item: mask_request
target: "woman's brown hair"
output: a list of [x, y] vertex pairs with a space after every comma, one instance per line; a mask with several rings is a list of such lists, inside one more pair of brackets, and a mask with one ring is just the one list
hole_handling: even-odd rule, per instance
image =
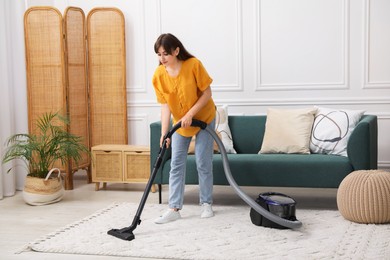
[[188, 52], [178, 38], [173, 35], [169, 33], [165, 33], [167, 34], [161, 34], [156, 41], [154, 45], [155, 54], [156, 53], [158, 53], [158, 49], [161, 47], [169, 54], [171, 55], [175, 49], [179, 47], [179, 53], [177, 56], [178, 59], [184, 61], [190, 58], [195, 57], [193, 55]]

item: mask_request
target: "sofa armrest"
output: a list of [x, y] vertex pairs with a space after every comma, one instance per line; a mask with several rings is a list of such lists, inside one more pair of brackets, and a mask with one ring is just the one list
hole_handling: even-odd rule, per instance
[[[160, 151], [161, 126], [161, 121], [159, 121], [150, 124], [150, 166], [151, 172], [152, 172], [158, 155]], [[171, 149], [167, 149], [161, 163], [161, 167], [158, 169], [156, 177], [154, 181], [154, 183], [161, 184], [162, 182], [162, 176], [161, 172], [165, 162], [167, 160], [171, 157]]]
[[350, 137], [348, 142], [347, 151], [349, 159], [355, 170], [377, 169], [378, 159], [378, 137], [377, 116], [373, 115], [363, 115], [363, 116], [352, 133]]

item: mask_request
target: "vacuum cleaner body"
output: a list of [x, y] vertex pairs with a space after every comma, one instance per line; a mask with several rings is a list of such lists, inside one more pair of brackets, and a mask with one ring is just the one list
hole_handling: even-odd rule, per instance
[[[259, 194], [258, 198], [255, 201], [263, 208], [275, 215], [281, 218], [291, 221], [297, 221], [296, 217], [295, 212], [296, 201], [292, 198], [286, 195], [281, 193], [271, 192]], [[254, 225], [267, 227], [281, 229], [287, 229], [288, 227], [280, 225], [265, 217], [255, 210], [252, 207], [250, 211], [250, 216], [251, 220]]]

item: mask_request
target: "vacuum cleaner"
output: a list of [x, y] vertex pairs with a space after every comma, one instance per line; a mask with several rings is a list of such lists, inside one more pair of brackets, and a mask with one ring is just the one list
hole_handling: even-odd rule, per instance
[[[280, 217], [281, 218], [293, 221], [297, 221], [295, 214], [295, 207], [296, 203], [294, 199], [286, 195], [281, 193], [271, 192], [267, 192], [259, 195], [256, 201], [259, 205], [267, 210], [272, 213]], [[272, 221], [272, 220], [268, 219], [252, 208], [251, 208], [250, 212], [250, 216], [252, 223], [258, 226], [271, 227], [269, 228], [285, 229], [289, 227], [284, 226]]]
[[[217, 144], [221, 153], [224, 170], [227, 180], [238, 196], [248, 204], [251, 208], [250, 216], [253, 224], [266, 227], [285, 228], [295, 229], [301, 227], [302, 223], [295, 218], [295, 201], [291, 198], [283, 194], [277, 193], [260, 194], [258, 199], [255, 201], [242, 191], [233, 178], [231, 173], [227, 155], [224, 145], [214, 130], [209, 127], [206, 123], [199, 120], [193, 119], [191, 126], [200, 128], [208, 132], [213, 138]], [[157, 157], [150, 177], [147, 184], [136, 213], [130, 226], [119, 229], [112, 229], [107, 232], [108, 234], [121, 239], [131, 241], [136, 237], [133, 232], [140, 223], [141, 225], [141, 215], [158, 170], [161, 165], [163, 157], [167, 148], [166, 147], [167, 139], [172, 137], [173, 133], [182, 126], [180, 121], [165, 135], [163, 142]]]

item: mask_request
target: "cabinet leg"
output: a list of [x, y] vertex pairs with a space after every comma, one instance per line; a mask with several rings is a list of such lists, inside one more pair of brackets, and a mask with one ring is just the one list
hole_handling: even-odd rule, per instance
[[98, 191], [100, 187], [100, 182], [96, 182], [95, 185], [95, 191]]
[[105, 182], [103, 182], [103, 189], [106, 189], [107, 183]]

